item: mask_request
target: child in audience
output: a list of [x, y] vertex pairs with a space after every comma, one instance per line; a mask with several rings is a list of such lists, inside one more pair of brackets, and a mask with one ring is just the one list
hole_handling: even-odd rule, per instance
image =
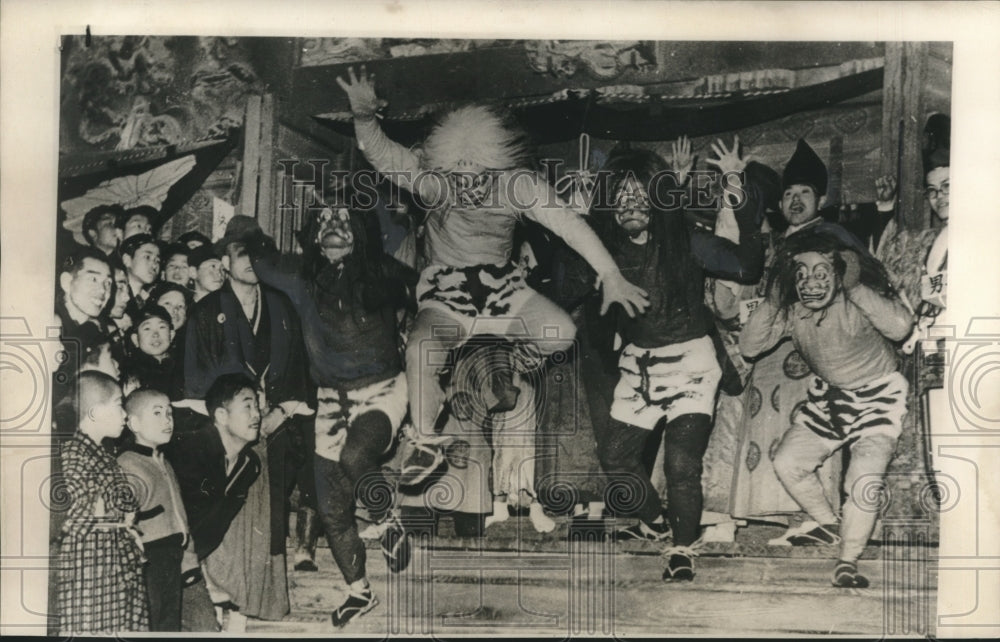
[[135, 324], [130, 332], [131, 343], [136, 349], [126, 362], [125, 371], [129, 387], [150, 388], [163, 392], [173, 399], [180, 398], [178, 388], [179, 382], [176, 376], [176, 361], [170, 354], [170, 348], [174, 333], [171, 316], [163, 307], [151, 302], [139, 312]]
[[[118, 460], [135, 492], [138, 504], [137, 525], [141, 532], [147, 563], [143, 570], [149, 601], [151, 631], [182, 631], [182, 596], [185, 588], [202, 581], [201, 572], [189, 532], [180, 489], [172, 467], [164, 458], [159, 448], [169, 442], [173, 433], [173, 422], [170, 401], [167, 395], [155, 390], [143, 388], [131, 393], [124, 403], [131, 436]], [[208, 623], [208, 628], [186, 626], [187, 630], [216, 631], [214, 612], [208, 593], [203, 589], [199, 592], [203, 599], [201, 624]], [[184, 612], [185, 621], [196, 614]]]
[[149, 626], [146, 588], [142, 576], [143, 552], [134, 522], [137, 503], [121, 467], [100, 442], [105, 438], [116, 438], [121, 434], [125, 420], [121, 389], [114, 378], [99, 371], [85, 371], [78, 376], [76, 394], [72, 401], [78, 422], [76, 431], [63, 447], [61, 454], [63, 479], [68, 500], [67, 518], [62, 527], [58, 592], [61, 635], [147, 631]]

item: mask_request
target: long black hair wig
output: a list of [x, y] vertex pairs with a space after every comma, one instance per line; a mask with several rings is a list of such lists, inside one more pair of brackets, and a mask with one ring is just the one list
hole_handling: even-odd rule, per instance
[[[650, 256], [656, 251], [658, 265], [656, 271], [657, 287], [667, 289], [669, 299], [683, 288], [687, 296], [694, 296], [689, 284], [696, 281], [701, 289], [702, 272], [690, 256], [690, 232], [681, 207], [680, 192], [675, 176], [663, 158], [651, 150], [634, 148], [615, 148], [611, 153], [605, 165], [599, 170], [595, 197], [591, 210], [595, 230], [613, 254], [625, 251], [645, 251]], [[628, 234], [615, 220], [615, 200], [630, 178], [634, 178], [648, 193], [650, 204], [649, 240], [643, 247], [632, 243]], [[700, 294], [694, 298], [701, 300]]]
[[859, 253], [836, 235], [826, 230], [818, 229], [808, 229], [795, 233], [787, 238], [775, 258], [774, 268], [769, 277], [767, 287], [769, 292], [772, 287], [779, 287], [779, 298], [782, 307], [788, 307], [798, 300], [798, 296], [795, 284], [796, 264], [795, 257], [801, 253], [810, 252], [832, 255], [834, 268], [840, 279], [844, 276], [846, 264], [840, 253], [847, 251], [854, 252], [858, 258], [860, 266], [860, 283], [872, 289], [887, 298], [896, 298], [898, 294], [891, 284], [888, 274], [881, 262], [866, 253]]
[[[378, 217], [374, 208], [362, 210], [349, 208], [350, 227], [353, 237], [353, 248], [350, 254], [344, 258], [341, 280], [346, 281], [352, 295], [368, 312], [373, 312], [385, 304], [390, 293], [386, 291], [381, 232]], [[303, 276], [309, 281], [314, 281], [319, 273], [331, 263], [323, 254], [317, 238], [321, 225], [321, 210], [314, 210], [309, 213], [305, 224], [298, 234], [298, 239], [303, 251]]]

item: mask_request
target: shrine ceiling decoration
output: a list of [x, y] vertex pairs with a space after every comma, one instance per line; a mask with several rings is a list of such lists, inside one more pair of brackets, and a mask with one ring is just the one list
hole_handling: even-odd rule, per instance
[[60, 149], [65, 153], [114, 150], [119, 151], [166, 145], [177, 145], [202, 140], [224, 138], [230, 130], [241, 125], [247, 95], [264, 90], [251, 63], [244, 39], [219, 37], [170, 37], [132, 36], [91, 38], [88, 45], [83, 37], [68, 36], [63, 39], [63, 73], [62, 80]]
[[[646, 41], [411, 41], [364, 39], [305, 39], [289, 90], [295, 98], [283, 120], [292, 123], [306, 119], [342, 136], [353, 137], [349, 108], [335, 80], [362, 63], [377, 76], [377, 91], [390, 103], [382, 115], [385, 132], [398, 141], [411, 145], [422, 139], [437, 114], [469, 102], [493, 105], [511, 112], [538, 144], [570, 140], [584, 133], [600, 138], [641, 141], [666, 140], [682, 133], [695, 136], [747, 127], [805, 110], [821, 108], [882, 89], [883, 48], [877, 43], [722, 43], [669, 43]], [[795, 60], [811, 60], [811, 67], [794, 68]]]

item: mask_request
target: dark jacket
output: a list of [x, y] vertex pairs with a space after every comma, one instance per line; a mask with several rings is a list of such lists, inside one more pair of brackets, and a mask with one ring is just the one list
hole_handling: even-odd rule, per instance
[[133, 377], [137, 380], [142, 388], [150, 388], [164, 393], [172, 400], [182, 399], [182, 392], [178, 387], [177, 369], [178, 364], [168, 351], [162, 362], [136, 348], [122, 366], [125, 378]]
[[304, 350], [299, 319], [286, 295], [262, 283], [260, 287], [262, 300], [260, 325], [255, 335], [229, 282], [219, 290], [211, 293], [195, 305], [186, 326], [184, 366], [184, 397], [191, 399], [203, 399], [209, 387], [221, 374], [242, 373], [259, 382], [262, 378], [268, 402], [274, 404], [293, 399], [303, 401], [307, 398], [307, 381]]
[[243, 507], [250, 488], [261, 472], [261, 461], [248, 444], [239, 454], [231, 473], [226, 474], [225, 451], [218, 430], [213, 424], [194, 432], [175, 435], [175, 440], [165, 452], [173, 467], [179, 484], [190, 531], [198, 559], [203, 560], [220, 545], [232, 521]]
[[[616, 231], [609, 243], [609, 249], [624, 277], [648, 292], [650, 306], [643, 314], [631, 319], [618, 308], [611, 314], [625, 344], [634, 344], [641, 348], [653, 348], [684, 342], [711, 334], [715, 328], [712, 316], [704, 303], [704, 276], [711, 276], [747, 283], [755, 282], [761, 277], [764, 265], [764, 236], [760, 231], [767, 203], [772, 197], [772, 172], [761, 164], [750, 162], [745, 169], [744, 201], [733, 213], [740, 233], [738, 244], [692, 225], [676, 225], [673, 229], [651, 225], [649, 242], [641, 246], [634, 244], [624, 235]], [[687, 235], [686, 244], [675, 238], [666, 238], [665, 232]], [[683, 215], [683, 209], [677, 206], [676, 211], [662, 215], [677, 217]]]
[[378, 265], [366, 266], [371, 273], [363, 275], [358, 272], [366, 268], [349, 261], [343, 268], [325, 262], [310, 281], [302, 277], [300, 266], [282, 264], [274, 252], [252, 253], [254, 269], [261, 280], [288, 295], [300, 317], [312, 381], [318, 386], [345, 389], [355, 389], [393, 377], [402, 371], [396, 311], [405, 307], [412, 301], [418, 275], [415, 271], [381, 252], [376, 259]]
[[94, 341], [99, 336], [108, 336], [105, 318], [79, 323], [71, 317], [64, 301], [64, 295], [59, 295], [56, 300], [55, 312], [61, 322], [60, 339], [66, 352], [65, 359], [59, 366], [57, 372], [65, 374], [64, 380], [68, 377], [73, 377], [78, 373], [81, 361], [81, 341]]

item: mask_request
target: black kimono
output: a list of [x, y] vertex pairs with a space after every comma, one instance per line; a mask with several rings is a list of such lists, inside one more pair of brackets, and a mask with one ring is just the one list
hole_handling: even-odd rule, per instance
[[306, 362], [299, 319], [287, 297], [282, 293], [264, 284], [260, 284], [261, 316], [256, 335], [228, 281], [220, 290], [210, 293], [195, 305], [186, 327], [184, 366], [184, 392], [187, 399], [203, 399], [209, 387], [221, 374], [242, 373], [262, 384], [271, 405], [289, 400], [305, 401], [307, 392]]
[[260, 474], [262, 462], [249, 445], [240, 452], [230, 472], [226, 471], [225, 451], [217, 427], [208, 424], [200, 430], [177, 436], [165, 451], [175, 471], [188, 521], [189, 528], [198, 559], [203, 560], [217, 548], [222, 541], [232, 521], [243, 507], [250, 487]]
[[[290, 400], [306, 402], [309, 398], [307, 364], [299, 318], [286, 295], [264, 284], [260, 284], [260, 319], [255, 333], [228, 281], [220, 290], [211, 293], [196, 304], [186, 325], [184, 368], [184, 399], [203, 399], [212, 383], [222, 374], [242, 373], [261, 384], [271, 406]], [[282, 427], [267, 440], [267, 459], [271, 497], [271, 554], [284, 553], [285, 531], [285, 503], [298, 458], [292, 451], [291, 432]]]

